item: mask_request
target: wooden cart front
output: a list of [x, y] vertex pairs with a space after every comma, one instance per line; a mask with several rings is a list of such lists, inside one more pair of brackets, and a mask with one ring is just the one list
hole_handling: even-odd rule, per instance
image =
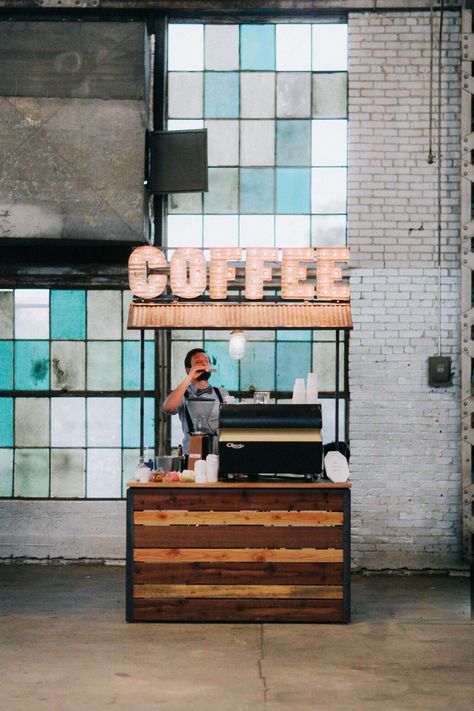
[[129, 484], [127, 501], [127, 621], [192, 622], [348, 622], [350, 618], [350, 484], [302, 483]]

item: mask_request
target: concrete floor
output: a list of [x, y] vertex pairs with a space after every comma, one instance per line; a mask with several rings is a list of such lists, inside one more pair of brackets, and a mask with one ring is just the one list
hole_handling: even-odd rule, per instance
[[165, 710], [170, 711], [292, 711], [323, 709], [327, 711], [474, 711], [474, 623], [470, 622], [468, 577], [412, 577], [354, 576], [353, 581], [353, 620], [350, 625], [252, 624], [128, 624], [124, 622], [124, 567], [5, 565], [0, 567], [0, 627], [1, 711], [74, 711], [106, 709], [129, 711]]

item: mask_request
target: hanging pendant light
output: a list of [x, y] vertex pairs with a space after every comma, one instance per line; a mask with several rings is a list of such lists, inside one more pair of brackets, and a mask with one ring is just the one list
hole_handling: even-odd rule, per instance
[[244, 357], [245, 353], [246, 340], [244, 332], [241, 330], [234, 330], [230, 332], [229, 345], [229, 356], [235, 360], [240, 360]]

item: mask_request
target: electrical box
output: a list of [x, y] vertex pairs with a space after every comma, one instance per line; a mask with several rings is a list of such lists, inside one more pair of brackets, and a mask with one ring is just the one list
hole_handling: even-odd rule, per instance
[[452, 385], [451, 361], [451, 357], [447, 356], [434, 356], [428, 358], [429, 374], [429, 383], [430, 387], [446, 387]]

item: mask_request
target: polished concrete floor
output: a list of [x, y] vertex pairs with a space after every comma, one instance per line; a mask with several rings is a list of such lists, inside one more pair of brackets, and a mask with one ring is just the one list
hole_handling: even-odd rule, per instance
[[124, 567], [5, 565], [0, 566], [0, 711], [73, 711], [111, 709], [115, 711], [293, 711], [322, 709], [329, 711], [474, 711], [474, 624], [470, 618], [468, 577], [429, 576], [354, 576], [353, 581], [353, 619], [350, 625], [252, 624], [125, 624], [124, 618]]

